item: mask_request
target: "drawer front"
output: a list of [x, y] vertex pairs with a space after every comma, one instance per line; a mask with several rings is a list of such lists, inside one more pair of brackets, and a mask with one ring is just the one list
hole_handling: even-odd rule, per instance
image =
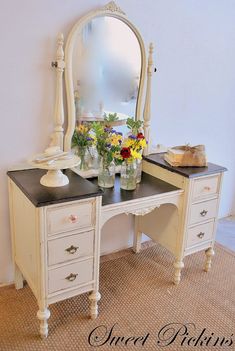
[[81, 204], [69, 205], [61, 207], [50, 209], [48, 211], [47, 216], [48, 234], [54, 234], [67, 231], [74, 230], [87, 227], [91, 227], [93, 224], [93, 202], [85, 202]]
[[84, 261], [71, 264], [55, 269], [48, 271], [48, 292], [51, 293], [61, 290], [68, 289], [75, 286], [78, 286], [85, 283], [89, 283], [93, 278], [93, 258]]
[[214, 221], [200, 225], [194, 227], [189, 229], [188, 232], [187, 243], [187, 247], [189, 247], [212, 239], [213, 237]]
[[48, 265], [52, 265], [87, 256], [93, 256], [93, 246], [94, 234], [93, 230], [88, 232], [80, 233], [49, 241], [48, 244]]
[[204, 198], [208, 196], [212, 196], [218, 194], [219, 184], [219, 177], [217, 174], [216, 176], [203, 178], [195, 180], [193, 190], [193, 200], [200, 199]]
[[191, 207], [190, 222], [190, 224], [193, 224], [198, 223], [211, 218], [216, 217], [217, 209], [217, 199], [215, 199], [213, 200], [205, 201], [197, 204], [193, 204]]

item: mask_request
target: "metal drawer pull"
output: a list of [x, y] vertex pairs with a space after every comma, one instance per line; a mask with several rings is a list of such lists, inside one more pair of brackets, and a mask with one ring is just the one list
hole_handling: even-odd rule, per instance
[[73, 254], [77, 252], [76, 251], [80, 248], [72, 245], [71, 246], [65, 249], [65, 252], [66, 250], [69, 254]]
[[205, 217], [208, 212], [207, 210], [202, 210], [204, 211], [200, 212], [200, 215], [204, 217], [204, 215]]
[[208, 191], [212, 190], [211, 189], [209, 186], [205, 186], [204, 189]]
[[69, 221], [72, 223], [77, 223], [78, 221], [78, 216], [74, 215], [70, 215], [69, 217]]
[[65, 278], [66, 279], [71, 282], [72, 282], [77, 278], [78, 274], [75, 274], [71, 273], [70, 275]]
[[196, 235], [201, 239], [204, 237], [205, 233], [204, 232], [200, 232], [200, 233]]

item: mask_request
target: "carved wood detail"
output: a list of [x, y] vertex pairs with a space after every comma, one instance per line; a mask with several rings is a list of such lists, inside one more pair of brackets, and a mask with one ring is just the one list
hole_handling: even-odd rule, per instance
[[126, 213], [127, 215], [131, 214], [137, 216], [143, 216], [151, 212], [155, 209], [160, 207], [160, 205], [155, 205], [157, 206], [153, 206], [145, 208], [135, 210], [127, 212]]
[[103, 7], [102, 6], [102, 10], [106, 11], [117, 12], [121, 14], [125, 15], [125, 13], [119, 6], [118, 7], [114, 1], [112, 1], [110, 2]]

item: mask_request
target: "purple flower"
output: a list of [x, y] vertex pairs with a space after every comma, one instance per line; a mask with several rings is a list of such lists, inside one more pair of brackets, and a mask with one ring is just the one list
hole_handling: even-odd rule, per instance
[[106, 132], [112, 132], [113, 131], [112, 128], [108, 127], [105, 127], [104, 130]]
[[110, 143], [106, 143], [105, 147], [106, 146], [108, 148], [112, 147], [111, 146], [111, 144]]
[[130, 135], [129, 138], [135, 140], [138, 138], [134, 135]]
[[121, 132], [116, 132], [116, 134], [122, 136], [124, 134]]
[[90, 137], [87, 137], [86, 140], [89, 141], [93, 141], [94, 139]]

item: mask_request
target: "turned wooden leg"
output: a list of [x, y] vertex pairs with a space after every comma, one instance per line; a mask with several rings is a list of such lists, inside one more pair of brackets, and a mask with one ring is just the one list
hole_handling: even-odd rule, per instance
[[40, 321], [40, 334], [42, 338], [46, 338], [48, 335], [48, 325], [47, 320], [48, 320], [50, 316], [50, 312], [49, 309], [45, 308], [46, 309], [40, 310], [37, 312], [37, 316]]
[[96, 319], [98, 315], [98, 301], [100, 300], [101, 296], [99, 292], [97, 292], [93, 291], [89, 296], [90, 304], [90, 313], [91, 319]]
[[17, 265], [15, 263], [15, 288], [18, 290], [23, 288], [23, 281], [24, 279], [22, 274]]
[[204, 269], [207, 273], [211, 268], [212, 257], [213, 257], [215, 253], [213, 249], [214, 248], [210, 248], [205, 251], [206, 259], [206, 260], [205, 264]]
[[133, 246], [133, 250], [135, 253], [139, 253], [141, 249], [142, 234], [143, 233], [138, 230], [138, 216], [135, 216], [135, 224], [134, 235]]
[[177, 286], [178, 285], [181, 279], [181, 271], [184, 267], [184, 264], [182, 260], [176, 260], [174, 264], [175, 272], [174, 278], [174, 282]]

